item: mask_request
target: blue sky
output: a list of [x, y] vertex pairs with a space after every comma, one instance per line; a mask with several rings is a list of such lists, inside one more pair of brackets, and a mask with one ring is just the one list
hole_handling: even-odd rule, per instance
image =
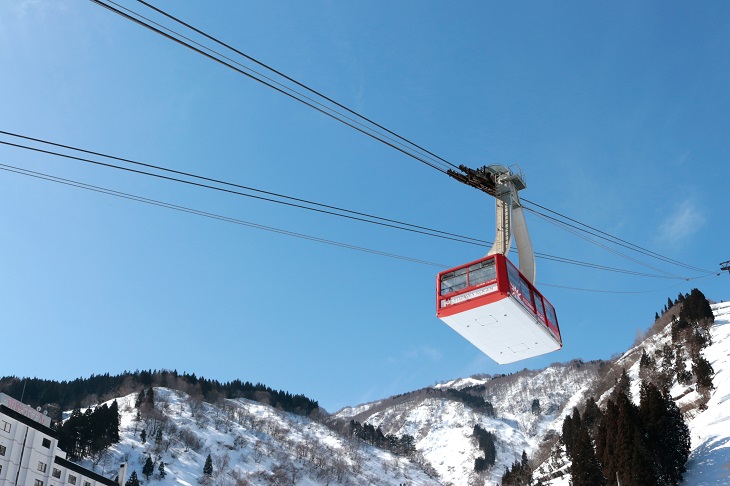
[[[604, 2], [196, 2], [182, 0], [155, 4], [455, 163], [477, 167], [488, 164], [520, 165], [528, 182], [523, 197], [660, 254], [713, 272], [727, 259], [730, 83], [730, 7], [726, 3]], [[697, 287], [716, 301], [730, 299], [728, 273], [698, 279], [640, 277], [537, 260], [537, 286], [556, 307], [565, 343], [562, 351], [508, 366], [498, 366], [435, 317], [435, 267], [350, 250], [217, 221], [0, 171], [0, 253], [4, 374], [60, 379], [138, 369], [178, 369], [221, 380], [240, 378], [311, 396], [330, 411], [474, 373], [506, 373], [572, 359], [605, 359], [626, 349], [670, 297]], [[58, 142], [486, 240], [494, 237], [494, 203], [485, 195], [284, 96], [115, 15], [87, 0], [0, 2], [0, 130]], [[479, 258], [486, 249], [364, 224], [1, 146], [0, 162], [308, 235], [451, 266]], [[615, 254], [526, 213], [535, 251], [613, 267], [686, 278], [705, 275], [618, 248]], [[153, 17], [141, 3], [126, 0], [120, 4]]]

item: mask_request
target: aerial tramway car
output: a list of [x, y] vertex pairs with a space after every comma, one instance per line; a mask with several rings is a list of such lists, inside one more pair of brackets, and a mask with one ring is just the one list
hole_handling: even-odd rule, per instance
[[558, 350], [562, 345], [560, 331], [554, 308], [503, 254], [494, 254], [440, 273], [437, 279], [437, 316], [482, 351], [501, 365]]
[[[493, 195], [497, 201], [497, 238], [487, 256], [439, 273], [437, 277], [437, 314], [439, 318], [499, 364], [506, 364], [559, 350], [562, 346], [562, 339], [554, 307], [534, 286], [535, 275], [534, 254], [517, 192], [526, 187], [523, 176], [503, 166], [496, 165], [477, 170], [462, 167], [468, 176], [455, 176], [458, 180]], [[506, 258], [511, 245], [513, 230], [519, 258], [520, 270]]]

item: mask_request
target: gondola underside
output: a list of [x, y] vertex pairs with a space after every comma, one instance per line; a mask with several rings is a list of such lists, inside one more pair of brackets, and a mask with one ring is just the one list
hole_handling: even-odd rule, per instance
[[498, 301], [449, 316], [440, 316], [440, 319], [499, 364], [507, 364], [559, 350], [561, 346], [560, 342], [551, 334], [547, 328], [532, 315], [513, 296], [508, 296]]

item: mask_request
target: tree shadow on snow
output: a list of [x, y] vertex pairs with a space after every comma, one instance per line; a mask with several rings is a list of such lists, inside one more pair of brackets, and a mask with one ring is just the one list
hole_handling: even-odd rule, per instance
[[722, 438], [712, 437], [707, 439], [693, 451], [687, 463], [687, 472], [684, 477], [684, 484], [689, 484], [696, 486], [727, 485], [730, 477], [730, 438]]

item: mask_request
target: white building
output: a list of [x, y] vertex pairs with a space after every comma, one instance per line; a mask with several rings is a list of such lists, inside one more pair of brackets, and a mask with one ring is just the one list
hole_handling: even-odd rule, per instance
[[[116, 482], [90, 470], [84, 468], [66, 459], [66, 453], [58, 448], [57, 433], [50, 428], [50, 418], [36, 410], [0, 392], [0, 486], [119, 486]], [[120, 484], [124, 479], [125, 467], [119, 474]]]

